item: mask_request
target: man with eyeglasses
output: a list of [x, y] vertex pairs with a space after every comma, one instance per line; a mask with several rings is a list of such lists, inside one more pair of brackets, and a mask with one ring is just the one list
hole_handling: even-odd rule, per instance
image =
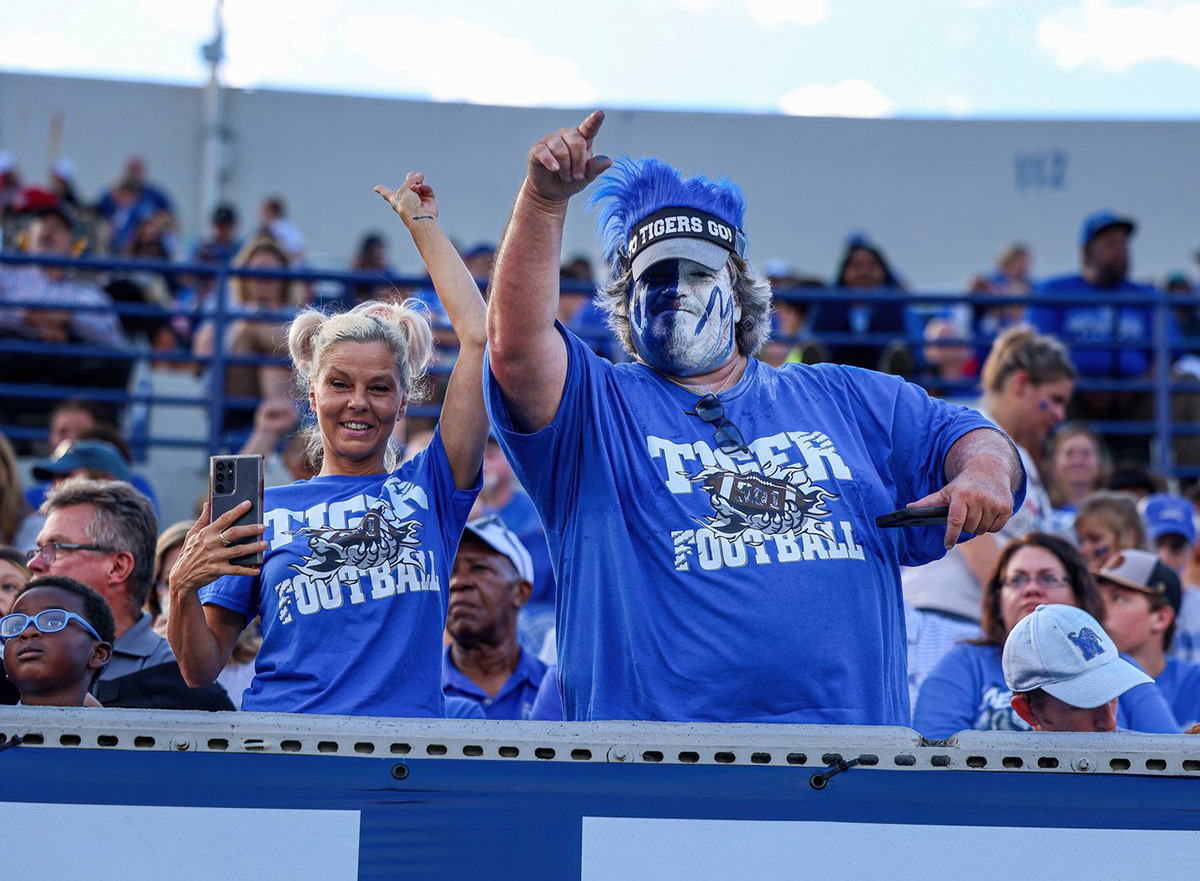
[[150, 501], [128, 483], [74, 478], [53, 486], [40, 510], [47, 518], [29, 558], [29, 569], [36, 575], [58, 575], [72, 577], [98, 592], [112, 608], [115, 624], [112, 658], [98, 678], [93, 690], [104, 706], [174, 709], [233, 710], [233, 705], [219, 684], [193, 689], [185, 684], [168, 642], [153, 632], [151, 615], [143, 609], [152, 581], [158, 521]]
[[[963, 533], [999, 530], [1024, 496], [1024, 473], [1010, 442], [977, 414], [939, 402], [895, 377], [833, 365], [769, 367], [753, 357], [770, 334], [770, 288], [745, 261], [744, 197], [730, 181], [688, 178], [657, 158], [612, 162], [591, 149], [604, 117], [596, 111], [577, 127], [561, 129], [536, 143], [499, 252], [490, 290], [485, 392], [494, 430], [545, 524], [557, 579], [559, 672], [566, 720], [629, 719], [907, 724], [910, 718], [898, 567], [934, 560]], [[569, 199], [605, 173], [592, 199], [615, 279], [599, 295], [632, 363], [610, 365], [556, 322], [562, 237]], [[949, 505], [949, 526], [883, 531], [873, 518], [907, 504]]]

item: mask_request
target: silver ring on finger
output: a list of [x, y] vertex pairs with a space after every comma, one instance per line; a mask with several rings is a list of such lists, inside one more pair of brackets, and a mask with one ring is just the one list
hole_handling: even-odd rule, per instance
[[219, 535], [219, 539], [224, 547], [228, 547], [232, 544], [226, 536], [223, 530]]

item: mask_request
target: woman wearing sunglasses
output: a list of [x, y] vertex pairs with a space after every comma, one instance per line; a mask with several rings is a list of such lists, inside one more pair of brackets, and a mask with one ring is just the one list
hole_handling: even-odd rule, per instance
[[3, 642], [4, 667], [8, 677], [20, 691], [20, 704], [29, 705], [83, 707], [93, 682], [110, 660], [115, 639], [115, 623], [112, 611], [100, 595], [76, 580], [63, 576], [45, 576], [30, 581], [19, 594], [10, 613], [0, 619], [0, 638]]
[[[982, 614], [983, 636], [971, 643], [962, 644], [950, 651], [925, 679], [917, 698], [913, 726], [926, 737], [944, 739], [962, 730], [1030, 730], [1011, 707], [1012, 694], [1005, 683], [1001, 660], [1003, 645], [1013, 627], [1041, 604], [1075, 605], [1102, 622], [1104, 609], [1095, 582], [1078, 551], [1062, 538], [1035, 531], [1004, 546], [995, 567], [983, 587]], [[1156, 685], [1149, 683], [1132, 688], [1119, 698], [1117, 721], [1118, 728], [1151, 733], [1177, 733], [1178, 729], [1170, 709]]]
[[[310, 442], [316, 477], [265, 491], [263, 526], [231, 526], [250, 507], [247, 501], [210, 524], [208, 505], [189, 533], [169, 579], [168, 636], [186, 680], [193, 685], [212, 682], [224, 669], [247, 622], [260, 615], [262, 640], [252, 681], [241, 702], [245, 710], [418, 717], [442, 717], [441, 658], [450, 568], [470, 510], [480, 488], [480, 470], [487, 433], [481, 375], [484, 352], [484, 304], [477, 286], [440, 226], [433, 191], [420, 174], [410, 174], [398, 192], [376, 188], [407, 225], [461, 343], [436, 432], [426, 450], [400, 465], [392, 436], [432, 357], [432, 333], [427, 315], [403, 303], [368, 302], [340, 315], [303, 312], [289, 326], [289, 348], [299, 383], [317, 420]], [[234, 559], [263, 550], [263, 566], [236, 565]]]

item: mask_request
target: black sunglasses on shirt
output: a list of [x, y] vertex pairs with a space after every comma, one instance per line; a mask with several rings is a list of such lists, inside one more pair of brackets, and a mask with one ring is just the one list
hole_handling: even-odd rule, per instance
[[709, 392], [699, 398], [694, 406], [693, 410], [685, 411], [690, 415], [694, 415], [713, 427], [715, 439], [719, 449], [726, 453], [740, 452], [749, 453], [742, 431], [726, 417], [722, 401], [716, 394]]

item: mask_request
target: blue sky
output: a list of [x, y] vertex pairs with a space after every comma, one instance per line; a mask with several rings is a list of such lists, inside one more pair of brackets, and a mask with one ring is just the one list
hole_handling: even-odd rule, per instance
[[[577, 3], [431, 0], [226, 0], [226, 83], [236, 87], [293, 89], [507, 105], [710, 110], [841, 116], [1005, 118], [1190, 118], [1200, 116], [1200, 0], [904, 0], [666, 0]], [[211, 36], [215, 4], [208, 0], [0, 1], [0, 69], [179, 83], [201, 83], [206, 75], [198, 47]]]

